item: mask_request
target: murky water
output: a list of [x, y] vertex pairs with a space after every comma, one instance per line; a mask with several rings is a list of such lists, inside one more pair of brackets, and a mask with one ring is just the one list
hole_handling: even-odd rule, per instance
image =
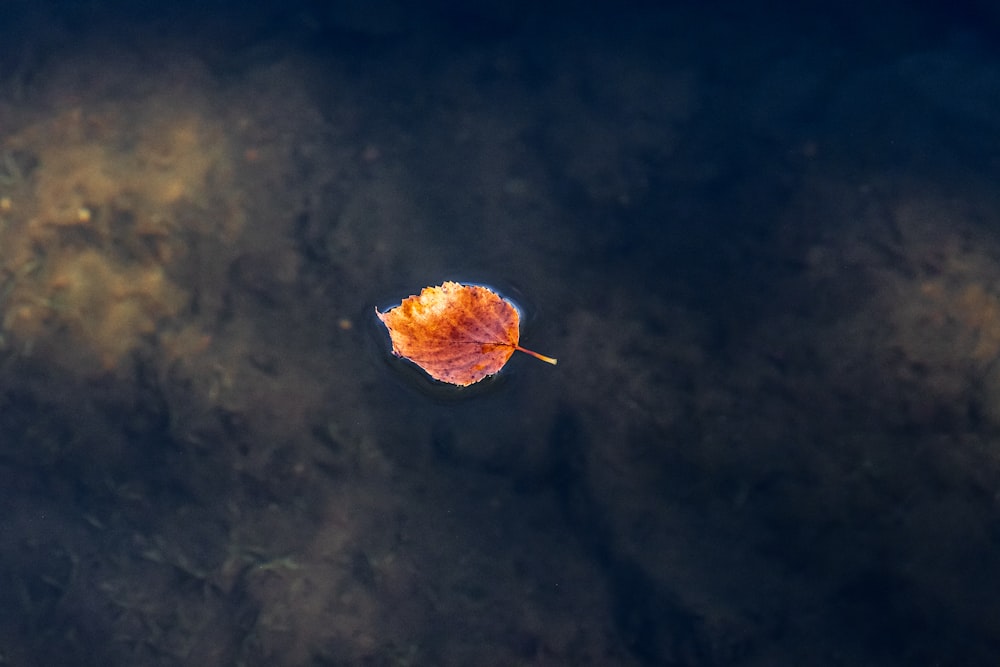
[[[1000, 654], [997, 425], [1000, 421], [1000, 241], [997, 237], [1000, 61], [994, 48], [1000, 17], [989, 5], [827, 9], [753, 5], [540, 8], [487, 2], [456, 7], [383, 0], [377, 3], [142, 6], [11, 2], [0, 8], [0, 329], [0, 663], [15, 665], [995, 665]], [[522, 308], [522, 343], [560, 359], [557, 367], [515, 354], [500, 373], [466, 389], [444, 386], [392, 355], [375, 313], [444, 280], [490, 284]]]

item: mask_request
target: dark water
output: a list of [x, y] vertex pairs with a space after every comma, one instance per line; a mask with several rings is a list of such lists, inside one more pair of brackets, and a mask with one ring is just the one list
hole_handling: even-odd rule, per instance
[[[990, 3], [590, 3], [376, 2], [197, 3], [3, 2], [0, 20], [0, 665], [994, 665], [1000, 663], [1000, 219], [1000, 11]], [[521, 344], [560, 359], [555, 367], [517, 353], [499, 374], [466, 389], [444, 386], [392, 354], [375, 312], [447, 279], [493, 286], [522, 308]]]

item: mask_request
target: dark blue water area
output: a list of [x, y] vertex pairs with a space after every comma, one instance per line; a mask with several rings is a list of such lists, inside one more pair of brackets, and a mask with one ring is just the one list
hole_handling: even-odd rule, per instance
[[[784, 665], [997, 665], [1000, 660], [1000, 12], [993, 2], [501, 2], [497, 1], [0, 2], [0, 599], [0, 665], [599, 665], [701, 667]], [[517, 351], [499, 372], [467, 388], [441, 383], [393, 352], [379, 313], [444, 280], [487, 286], [518, 307], [521, 346], [559, 359], [554, 366]]]

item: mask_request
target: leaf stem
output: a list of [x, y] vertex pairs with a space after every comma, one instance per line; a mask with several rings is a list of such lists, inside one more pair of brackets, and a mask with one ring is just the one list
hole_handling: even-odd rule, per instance
[[557, 364], [557, 359], [543, 355], [539, 353], [529, 350], [518, 345], [514, 345], [514, 349], [517, 350], [550, 364], [555, 365]]

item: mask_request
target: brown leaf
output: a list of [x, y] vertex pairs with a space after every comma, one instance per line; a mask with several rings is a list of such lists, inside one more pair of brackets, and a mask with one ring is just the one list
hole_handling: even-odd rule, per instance
[[513, 305], [488, 288], [448, 281], [438, 287], [426, 287], [417, 295], [409, 297], [385, 313], [375, 312], [388, 330], [394, 355], [411, 360], [436, 380], [466, 387], [500, 371], [516, 349], [552, 364], [557, 360], [519, 347], [519, 313]]

